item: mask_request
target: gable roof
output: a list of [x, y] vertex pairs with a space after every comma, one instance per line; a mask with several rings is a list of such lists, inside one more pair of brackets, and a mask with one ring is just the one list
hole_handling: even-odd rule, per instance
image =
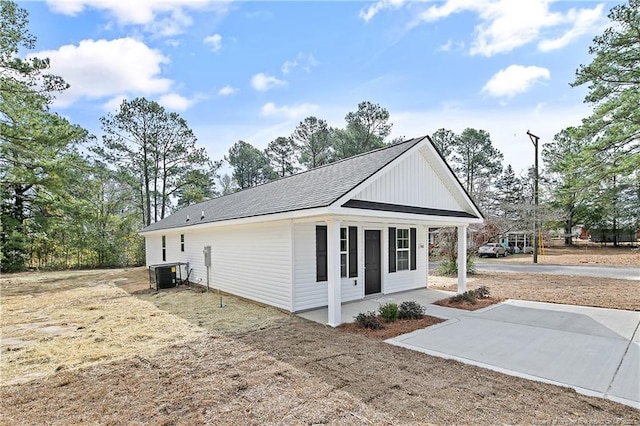
[[[411, 148], [428, 138], [426, 136], [386, 146], [382, 148], [260, 185], [189, 206], [177, 211], [165, 218], [144, 228], [141, 232], [146, 232], [237, 219], [329, 206]], [[203, 211], [205, 216], [200, 219]]]

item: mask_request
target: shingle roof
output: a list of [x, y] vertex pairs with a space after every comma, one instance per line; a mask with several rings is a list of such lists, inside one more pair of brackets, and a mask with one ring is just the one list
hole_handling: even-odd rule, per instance
[[[234, 193], [216, 198], [181, 209], [160, 221], [147, 226], [141, 232], [175, 228], [200, 224], [315, 208], [327, 207], [425, 138], [421, 137], [398, 143], [287, 177]], [[204, 219], [200, 216], [204, 210]]]

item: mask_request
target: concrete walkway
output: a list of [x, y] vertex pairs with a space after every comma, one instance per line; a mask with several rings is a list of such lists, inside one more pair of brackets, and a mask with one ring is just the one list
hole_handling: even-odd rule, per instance
[[[416, 301], [424, 306], [428, 315], [444, 318], [446, 322], [387, 340], [388, 343], [440, 357], [452, 359], [520, 377], [574, 388], [580, 393], [609, 399], [640, 409], [640, 312], [512, 300], [472, 312], [433, 305], [435, 301], [448, 297], [455, 293], [424, 288], [390, 295], [379, 295], [342, 305], [342, 322], [352, 322], [358, 313], [376, 310], [381, 305], [389, 302]], [[303, 317], [323, 324], [327, 323], [327, 308], [298, 314]]]
[[574, 388], [580, 393], [606, 398], [640, 409], [640, 312], [510, 300], [509, 301], [473, 312], [463, 312], [440, 324], [387, 340], [388, 343], [436, 356], [453, 359], [512, 375]]

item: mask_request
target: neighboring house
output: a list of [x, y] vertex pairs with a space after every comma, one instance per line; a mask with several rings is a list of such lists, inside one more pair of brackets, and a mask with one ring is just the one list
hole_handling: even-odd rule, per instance
[[[147, 265], [169, 262], [188, 262], [192, 270], [190, 281], [204, 285], [208, 281], [213, 288], [293, 312], [328, 306], [328, 324], [336, 327], [341, 321], [341, 303], [361, 299], [371, 294], [385, 294], [426, 287], [428, 274], [427, 232], [429, 227], [457, 226], [462, 254], [459, 264], [458, 290], [466, 290], [466, 232], [469, 224], [483, 222], [482, 215], [427, 136], [392, 145], [334, 163], [184, 208], [142, 230], [141, 234], [145, 237]], [[205, 246], [211, 246], [211, 266], [208, 279], [203, 253]]]

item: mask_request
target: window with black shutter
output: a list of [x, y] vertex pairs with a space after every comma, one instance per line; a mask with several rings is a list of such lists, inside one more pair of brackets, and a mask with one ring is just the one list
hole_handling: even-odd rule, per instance
[[417, 266], [416, 239], [417, 241], [416, 234], [416, 228], [410, 228], [410, 270], [416, 270]]
[[319, 225], [316, 228], [316, 281], [318, 282], [327, 281], [327, 268], [328, 270], [327, 261], [327, 227]]
[[391, 273], [396, 272], [396, 227], [390, 227], [389, 230], [389, 272]]
[[389, 227], [389, 273], [406, 270], [417, 270], [417, 252], [416, 248], [417, 238], [417, 232], [416, 228], [401, 228]]
[[348, 270], [349, 268], [348, 276], [351, 278], [358, 276], [357, 247], [357, 227], [348, 227], [348, 239], [349, 253]]

